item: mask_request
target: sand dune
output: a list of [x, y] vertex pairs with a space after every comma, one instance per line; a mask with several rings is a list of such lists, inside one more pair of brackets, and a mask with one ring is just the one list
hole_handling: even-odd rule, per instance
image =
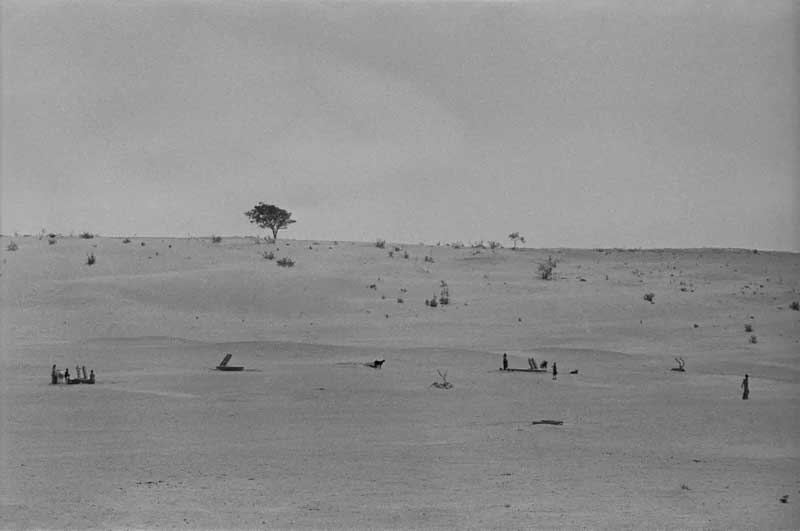
[[[800, 255], [736, 250], [502, 250], [498, 251], [403, 245], [410, 258], [367, 243], [282, 241], [275, 245], [256, 245], [252, 239], [169, 239], [61, 238], [55, 246], [34, 238], [13, 238], [20, 249], [6, 251], [10, 238], [2, 237], [2, 336], [0, 528], [596, 528], [686, 527], [787, 529], [800, 527], [800, 422], [796, 413], [800, 400], [800, 314], [788, 305], [800, 299]], [[83, 364], [97, 372], [97, 385], [50, 386], [51, 364], [64, 368]], [[504, 351], [512, 367], [527, 367], [527, 357], [558, 363], [560, 375], [498, 372]], [[555, 281], [538, 280], [535, 266], [550, 255], [559, 260]], [[451, 304], [433, 309], [424, 304], [445, 280], [450, 290]], [[225, 374], [212, 370], [226, 352], [247, 371]], [[267, 250], [296, 259], [294, 268], [282, 268], [261, 256]], [[739, 385], [745, 372], [751, 375], [751, 399], [742, 402]], [[430, 388], [444, 370], [454, 389]], [[686, 359], [686, 373], [671, 372], [676, 355]], [[362, 365], [376, 359], [388, 360], [380, 371]], [[543, 419], [562, 420], [564, 425], [532, 424]], [[92, 267], [85, 263], [90, 251], [98, 258]]]

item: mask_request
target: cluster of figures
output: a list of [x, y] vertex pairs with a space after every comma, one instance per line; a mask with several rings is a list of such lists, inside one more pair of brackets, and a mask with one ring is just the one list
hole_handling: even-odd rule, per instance
[[82, 383], [91, 384], [95, 384], [95, 375], [92, 369], [87, 376], [86, 367], [84, 366], [75, 366], [75, 375], [73, 378], [70, 374], [69, 368], [63, 370], [58, 370], [55, 363], [52, 368], [51, 377], [51, 384], [61, 384], [59, 383], [71, 384]]
[[[542, 361], [538, 366], [534, 358], [530, 357], [528, 360], [530, 370], [539, 372], [546, 371], [548, 364], [547, 360]], [[503, 353], [502, 366], [503, 370], [508, 370], [508, 364], [507, 353]], [[552, 374], [553, 380], [556, 380], [558, 372], [557, 365], [554, 361], [552, 367]], [[577, 370], [572, 372], [577, 375]]]

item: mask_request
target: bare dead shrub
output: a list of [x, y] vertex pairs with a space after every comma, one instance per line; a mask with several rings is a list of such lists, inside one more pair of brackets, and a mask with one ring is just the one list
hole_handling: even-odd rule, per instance
[[749, 343], [754, 344], [758, 343], [756, 335], [751, 335], [749, 339]]
[[214, 243], [220, 243], [222, 242], [222, 238], [221, 236], [213, 235], [211, 237], [211, 242]]
[[753, 327], [752, 325], [748, 323], [749, 324], [745, 324], [744, 329], [745, 327], [745, 332], [750, 333], [753, 331]]
[[377, 248], [384, 249], [386, 244], [386, 241], [382, 239], [377, 239], [375, 245]]
[[267, 260], [274, 260], [275, 256], [274, 252], [271, 251], [267, 251], [262, 254], [263, 258]]
[[94, 265], [96, 261], [96, 257], [95, 256], [93, 253], [90, 253], [87, 257], [87, 265], [92, 266], [90, 265]]
[[18, 249], [18, 245], [13, 241], [12, 241], [7, 245], [6, 249], [9, 251], [17, 251]]
[[544, 262], [538, 264], [538, 269], [539, 277], [544, 280], [551, 280], [552, 278], [554, 269], [557, 267], [557, 260], [553, 259], [552, 256], [548, 256], [548, 259]]
[[798, 311], [800, 311], [800, 303], [797, 301], [792, 301], [789, 306], [791, 310]]
[[436, 381], [432, 383], [430, 387], [434, 387], [440, 389], [453, 389], [453, 384], [447, 381], [447, 371], [437, 370], [439, 376], [442, 382]]

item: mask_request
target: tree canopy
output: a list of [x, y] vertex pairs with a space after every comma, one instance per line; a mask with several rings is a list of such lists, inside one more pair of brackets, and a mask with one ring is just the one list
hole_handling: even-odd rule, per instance
[[277, 240], [278, 231], [286, 228], [291, 224], [297, 222], [291, 218], [291, 213], [275, 205], [259, 202], [254, 208], [244, 213], [250, 220], [250, 222], [255, 224], [262, 228], [268, 228], [272, 231], [274, 240]]

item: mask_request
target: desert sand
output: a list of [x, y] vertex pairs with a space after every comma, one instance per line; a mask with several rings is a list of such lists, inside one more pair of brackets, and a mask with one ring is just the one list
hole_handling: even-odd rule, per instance
[[[113, 238], [61, 238], [51, 246], [46, 238], [5, 236], [1, 243], [0, 528], [160, 529], [245, 528], [737, 528], [788, 529], [800, 527], [800, 313], [789, 306], [800, 299], [800, 254], [747, 250], [497, 250], [399, 244], [394, 256], [370, 243], [292, 241], [265, 244], [246, 238], [209, 239]], [[72, 370], [78, 363], [96, 371], [96, 385], [50, 385], [51, 365]], [[559, 375], [498, 371], [504, 351], [512, 368], [526, 368], [528, 357], [558, 363]], [[439, 292], [441, 280], [450, 286], [450, 304], [431, 309], [424, 302]], [[537, 264], [552, 255], [559, 263], [550, 282], [537, 277]], [[238, 373], [213, 370], [226, 352], [247, 369]], [[286, 269], [263, 257], [265, 251], [293, 258], [297, 265]], [[750, 400], [741, 400], [740, 381], [750, 374]], [[437, 389], [438, 371], [446, 372], [453, 389]], [[670, 371], [679, 355], [686, 361], [686, 372]], [[363, 365], [376, 359], [387, 360], [380, 371]], [[560, 420], [563, 425], [533, 424], [541, 420]]]

